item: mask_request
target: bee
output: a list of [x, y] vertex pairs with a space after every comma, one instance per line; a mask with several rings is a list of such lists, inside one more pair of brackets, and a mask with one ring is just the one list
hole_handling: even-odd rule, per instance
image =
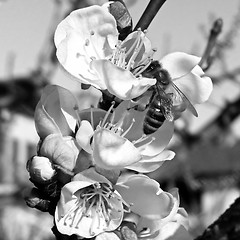
[[[143, 132], [147, 135], [153, 133], [162, 126], [165, 120], [172, 121], [174, 120], [173, 103], [173, 98], [174, 96], [178, 97], [179, 96], [181, 100], [185, 105], [192, 113], [196, 117], [198, 116], [197, 111], [188, 99], [180, 89], [173, 83], [169, 74], [167, 70], [163, 69], [161, 65], [158, 61], [153, 61], [143, 74], [144, 77], [156, 78], [157, 82], [153, 87], [153, 92], [148, 104], [146, 106], [148, 109], [144, 119], [143, 126]], [[174, 88], [175, 93], [166, 93], [165, 89], [170, 85]]]

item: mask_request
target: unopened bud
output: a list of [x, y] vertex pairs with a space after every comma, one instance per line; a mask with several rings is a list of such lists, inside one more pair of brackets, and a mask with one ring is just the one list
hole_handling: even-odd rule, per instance
[[219, 34], [222, 30], [223, 24], [223, 20], [220, 18], [218, 19], [214, 22], [213, 27], [211, 31], [212, 31], [212, 34]]
[[117, 27], [119, 34], [119, 40], [124, 40], [132, 31], [132, 19], [130, 14], [127, 8], [122, 0], [118, 0], [111, 3], [109, 9], [110, 12], [114, 17], [117, 23]]
[[45, 157], [35, 156], [31, 159], [30, 159], [27, 165], [27, 168], [29, 172], [31, 178], [34, 182], [43, 183], [48, 181], [54, 176], [55, 172], [49, 159]]

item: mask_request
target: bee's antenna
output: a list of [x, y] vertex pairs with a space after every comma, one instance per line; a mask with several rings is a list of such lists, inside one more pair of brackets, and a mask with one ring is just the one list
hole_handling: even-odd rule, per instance
[[150, 1], [145, 10], [140, 19], [136, 25], [134, 29], [134, 31], [135, 31], [140, 28], [141, 28], [142, 31], [148, 28], [148, 27], [159, 10], [165, 2], [167, 0], [150, 0]]

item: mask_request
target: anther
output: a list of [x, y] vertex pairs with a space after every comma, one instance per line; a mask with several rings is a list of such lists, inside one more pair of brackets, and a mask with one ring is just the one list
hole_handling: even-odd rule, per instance
[[130, 130], [135, 122], [135, 120], [133, 117], [131, 124], [130, 125], [125, 131], [122, 135], [123, 138]]

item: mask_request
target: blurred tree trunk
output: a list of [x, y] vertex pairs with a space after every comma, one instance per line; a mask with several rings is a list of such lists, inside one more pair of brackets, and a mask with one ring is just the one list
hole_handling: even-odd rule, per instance
[[5, 114], [4, 110], [0, 109], [0, 115], [1, 120], [0, 125], [0, 167], [1, 165], [0, 174], [0, 183], [3, 184], [13, 184], [14, 180], [13, 173], [14, 170], [12, 161], [13, 157], [12, 142], [8, 135], [9, 121], [5, 118]]

